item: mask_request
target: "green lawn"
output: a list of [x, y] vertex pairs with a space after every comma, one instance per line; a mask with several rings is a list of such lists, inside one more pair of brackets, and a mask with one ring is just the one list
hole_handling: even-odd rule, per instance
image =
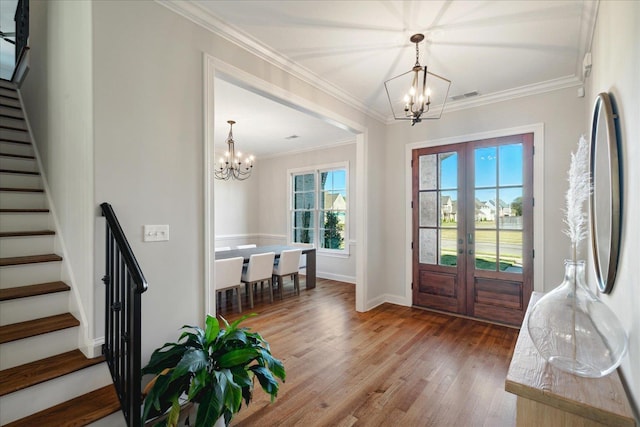
[[[476, 268], [478, 269], [494, 271], [496, 270], [496, 262], [491, 260], [487, 260], [476, 256]], [[457, 255], [442, 255], [441, 260], [441, 265], [453, 266], [457, 265]], [[499, 264], [500, 271], [505, 271], [509, 267], [513, 266], [515, 264], [513, 263], [501, 261]]]

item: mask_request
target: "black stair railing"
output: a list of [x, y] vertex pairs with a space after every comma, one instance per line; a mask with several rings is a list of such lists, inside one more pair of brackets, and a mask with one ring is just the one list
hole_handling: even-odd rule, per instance
[[141, 294], [147, 290], [147, 282], [131, 249], [111, 205], [107, 203], [101, 203], [102, 214], [106, 220], [106, 268], [103, 280], [105, 284], [105, 342], [103, 349], [128, 427], [141, 427], [141, 406], [142, 402], [141, 385]]
[[14, 16], [15, 26], [15, 59], [17, 65], [24, 50], [27, 46], [29, 35], [29, 0], [19, 0], [17, 4], [16, 11]]

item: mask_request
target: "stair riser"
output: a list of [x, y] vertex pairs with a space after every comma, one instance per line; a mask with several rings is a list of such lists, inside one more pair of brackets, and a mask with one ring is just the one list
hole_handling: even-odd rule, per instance
[[0, 424], [3, 425], [55, 405], [92, 391], [98, 388], [108, 385], [111, 381], [106, 363], [102, 363], [34, 386], [3, 396], [0, 402]]
[[[108, 416], [93, 423], [87, 425], [87, 427], [127, 427], [127, 423], [121, 410]], [[184, 425], [179, 423], [178, 425]], [[191, 418], [193, 421], [194, 417]]]
[[0, 187], [22, 188], [26, 188], [43, 189], [42, 178], [38, 175], [27, 175], [12, 173], [0, 173]]
[[12, 208], [31, 209], [36, 209], [47, 208], [46, 199], [43, 193], [15, 192], [0, 192], [0, 208], [8, 209]]
[[0, 128], [0, 139], [7, 139], [13, 141], [17, 141], [30, 142], [30, 140], [28, 132], [12, 130]]
[[48, 213], [0, 213], [0, 232], [13, 231], [26, 231], [51, 229], [52, 225], [52, 221]]
[[24, 171], [31, 171], [36, 172], [38, 171], [37, 166], [35, 159], [24, 159], [4, 157], [0, 157], [0, 169], [6, 169]]
[[7, 106], [22, 108], [21, 107], [19, 100], [12, 99], [5, 97], [0, 97], [0, 105]]
[[61, 266], [61, 262], [48, 262], [44, 263], [30, 264], [0, 267], [0, 288], [4, 289], [13, 287], [29, 285], [37, 283], [42, 283], [60, 280]]
[[9, 89], [11, 88], [0, 87], [0, 96], [12, 98], [17, 98], [18, 96], [16, 91], [14, 90]]
[[34, 236], [4, 237], [0, 238], [0, 254], [4, 257], [14, 257], [50, 253], [54, 253], [54, 236], [50, 235], [45, 236]]
[[5, 117], [0, 115], [0, 127], [5, 127], [13, 129], [26, 130], [27, 130], [26, 121], [18, 119], [14, 119]]
[[78, 327], [75, 327], [66, 329], [23, 339], [1, 344], [0, 345], [0, 370], [6, 369], [45, 358], [76, 349], [78, 348]]
[[0, 141], [0, 153], [34, 156], [33, 145], [28, 145], [19, 143], [15, 143], [4, 141]]
[[23, 118], [24, 116], [21, 109], [11, 108], [6, 107], [3, 105], [4, 106], [0, 106], [0, 115], [12, 117], [17, 118]]
[[69, 292], [59, 292], [57, 293], [49, 294], [11, 300], [0, 302], [0, 326], [21, 322], [68, 312], [68, 302]]
[[8, 80], [6, 80], [0, 79], [0, 86], [1, 88], [14, 89], [14, 90], [16, 89], [16, 85], [10, 81]]

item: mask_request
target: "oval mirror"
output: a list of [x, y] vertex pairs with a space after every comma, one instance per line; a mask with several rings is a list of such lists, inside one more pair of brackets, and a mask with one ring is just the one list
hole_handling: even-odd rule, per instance
[[600, 93], [597, 97], [594, 105], [591, 130], [590, 162], [590, 174], [593, 190], [590, 196], [590, 228], [594, 265], [598, 287], [604, 293], [609, 293], [613, 286], [616, 275], [619, 254], [621, 211], [618, 145], [615, 122], [617, 118], [612, 109], [611, 101], [607, 93]]

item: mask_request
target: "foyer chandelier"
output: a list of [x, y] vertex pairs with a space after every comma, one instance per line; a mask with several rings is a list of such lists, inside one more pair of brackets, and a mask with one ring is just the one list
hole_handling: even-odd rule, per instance
[[442, 114], [450, 86], [451, 81], [428, 71], [426, 66], [421, 66], [419, 62], [419, 43], [423, 41], [425, 36], [419, 33], [411, 36], [410, 41], [416, 45], [416, 62], [412, 69], [388, 80], [384, 84], [395, 120], [410, 120], [412, 126], [424, 119], [439, 119]]
[[247, 156], [243, 159], [241, 151], [236, 153], [235, 149], [235, 145], [232, 132], [232, 127], [236, 122], [232, 120], [226, 121], [230, 126], [229, 134], [226, 140], [228, 148], [223, 157], [221, 157], [215, 167], [214, 174], [215, 179], [226, 180], [233, 179], [241, 181], [250, 177], [252, 171], [254, 158], [253, 156]]

